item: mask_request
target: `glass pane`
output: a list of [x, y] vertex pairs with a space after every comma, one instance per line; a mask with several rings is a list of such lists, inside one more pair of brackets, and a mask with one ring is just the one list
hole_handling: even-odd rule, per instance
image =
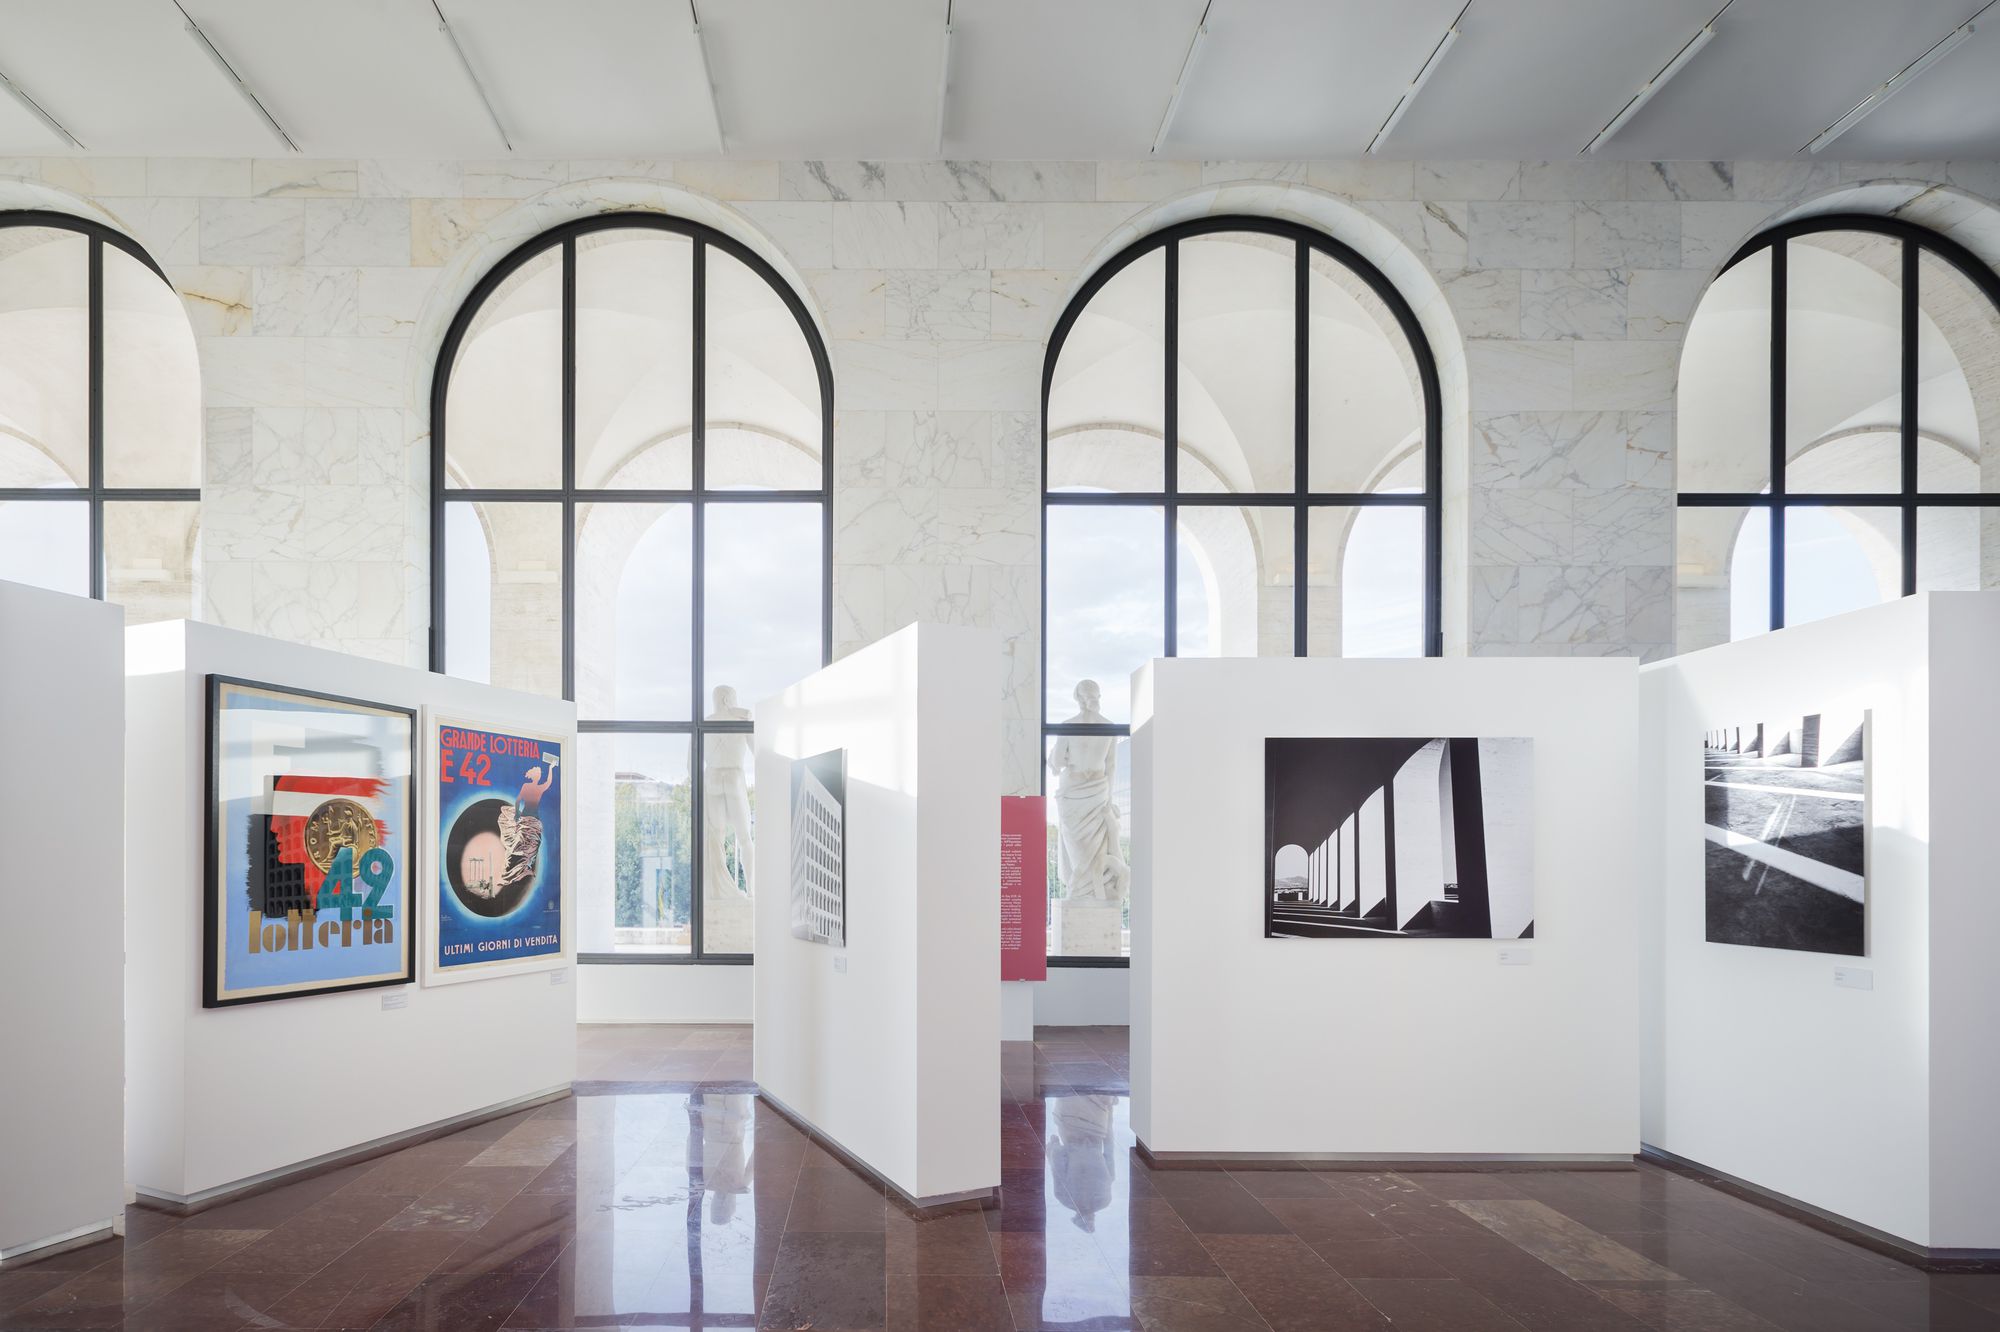
[[1919, 591], [1988, 590], [2000, 587], [2000, 505], [1972, 508], [1931, 508], [1918, 510], [1917, 587]]
[[1047, 737], [1049, 851], [1049, 897], [1048, 952], [1050, 956], [1129, 956], [1129, 881], [1131, 820], [1130, 739], [1107, 736]]
[[1785, 624], [1795, 625], [1894, 599], [1901, 594], [1901, 511], [1885, 507], [1791, 507], [1785, 514]]
[[1971, 385], [1989, 386], [2000, 379], [2000, 312], [1956, 268], [1926, 251], [1919, 258], [1918, 360], [1919, 364], [1919, 490], [1935, 492], [2000, 491], [2000, 475], [1985, 448]]
[[1423, 395], [1414, 352], [1387, 305], [1343, 263], [1315, 251], [1309, 263], [1308, 304], [1310, 319], [1308, 425], [1310, 486], [1314, 491], [1369, 492], [1386, 487], [1391, 471], [1422, 477], [1424, 441]]
[[578, 505], [575, 629], [576, 690], [579, 716], [591, 719], [690, 720], [692, 713], [692, 526], [690, 505], [600, 503]]
[[1787, 258], [1786, 485], [1794, 493], [1891, 492], [1900, 490], [1901, 350], [1901, 240], [1869, 233], [1838, 231], [1808, 235], [1789, 241]]
[[756, 803], [754, 740], [750, 733], [722, 732], [703, 735], [703, 948], [705, 953], [751, 953], [754, 947], [755, 827]]
[[692, 417], [692, 240], [669, 232], [632, 229], [589, 234], [577, 239], [576, 388], [576, 478], [582, 488], [686, 489], [692, 485], [689, 439]]
[[1180, 450], [1178, 488], [1190, 492], [1290, 492], [1294, 487], [1296, 439], [1295, 354], [1297, 243], [1289, 239], [1254, 233], [1226, 233], [1189, 238], [1179, 244], [1177, 436]]
[[1177, 590], [1177, 653], [1182, 656], [1288, 656], [1293, 654], [1294, 514], [1290, 507], [1189, 506], [1178, 509]]
[[1164, 486], [1165, 326], [1165, 251], [1156, 248], [1136, 258], [1099, 288], [1071, 325], [1051, 375], [1047, 414], [1048, 450], [1047, 489], [1072, 491], [1160, 491]]
[[1677, 546], [1676, 627], [1677, 651], [1689, 652], [1766, 632], [1770, 626], [1770, 582], [1771, 530], [1767, 508], [1682, 507], [1676, 510]]
[[776, 290], [757, 273], [725, 250], [706, 246], [706, 425], [705, 486], [715, 489], [819, 488], [820, 482], [820, 382], [812, 351], [798, 320]]
[[194, 488], [200, 486], [202, 451], [201, 379], [195, 340], [178, 294], [157, 275], [122, 249], [103, 246], [104, 342], [104, 460], [106, 485], [126, 487]]
[[0, 579], [80, 596], [89, 595], [89, 507], [81, 501], [0, 501]]
[[558, 244], [538, 254], [504, 280], [483, 302], [470, 324], [451, 367], [446, 406], [448, 486], [478, 488], [556, 488], [562, 483], [562, 249]]
[[1692, 318], [1682, 353], [1676, 402], [1678, 418], [1678, 488], [1684, 492], [1758, 493], [1770, 488], [1770, 443], [1771, 253], [1762, 249], [1717, 277], [1704, 294]]
[[[705, 510], [704, 615], [704, 680], [711, 694], [703, 702], [711, 716], [724, 716], [730, 706], [749, 710], [822, 666], [822, 506], [815, 504], [734, 503], [708, 505]], [[726, 689], [734, 696], [726, 703], [722, 695]]]
[[75, 232], [35, 227], [0, 227], [0, 439], [11, 437], [27, 447], [0, 449], [0, 486], [88, 485], [88, 240]]
[[446, 671], [455, 676], [553, 696], [561, 695], [562, 571], [561, 506], [551, 503], [454, 503], [446, 505]]
[[[1142, 663], [1164, 654], [1164, 512], [1152, 506], [1058, 506], [1046, 510], [1046, 719], [1130, 721], [1130, 675]], [[1082, 681], [1094, 681], [1101, 691], [1100, 716], [1081, 715], [1074, 693]]]
[[1420, 506], [1315, 508], [1310, 512], [1308, 530], [1308, 653], [1315, 656], [1411, 657], [1424, 655], [1425, 577], [1424, 511]]
[[580, 950], [587, 953], [688, 953], [691, 948], [691, 793], [688, 735], [583, 733], [578, 738], [577, 790], [581, 831], [577, 852]]
[[104, 511], [105, 590], [107, 599], [125, 606], [127, 625], [196, 617], [195, 571], [198, 566], [199, 503], [193, 502], [107, 502]]

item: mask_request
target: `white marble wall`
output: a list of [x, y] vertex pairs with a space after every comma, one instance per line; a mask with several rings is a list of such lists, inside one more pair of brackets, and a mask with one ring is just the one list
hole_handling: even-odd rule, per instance
[[68, 158], [0, 160], [0, 206], [65, 207], [113, 222], [144, 242], [183, 294], [199, 342], [208, 427], [200, 611], [214, 621], [394, 661], [422, 663], [428, 614], [427, 385], [438, 339], [469, 282], [522, 236], [582, 209], [646, 201], [670, 187], [708, 220], [750, 235], [803, 285], [831, 343], [836, 375], [836, 649], [844, 653], [916, 619], [994, 625], [1006, 637], [1007, 790], [1037, 788], [1038, 410], [1044, 336], [1090, 266], [1161, 219], [1234, 211], [1352, 220], [1354, 235], [1401, 241], [1383, 266], [1445, 335], [1448, 646], [1480, 654], [1665, 654], [1673, 640], [1673, 392], [1680, 338], [1703, 285], [1738, 243], [1777, 215], [1824, 206], [1898, 212], [1952, 230], [1991, 258], [2000, 248], [1984, 199], [2000, 195], [1995, 164], [1468, 162], [993, 163], [211, 160]]

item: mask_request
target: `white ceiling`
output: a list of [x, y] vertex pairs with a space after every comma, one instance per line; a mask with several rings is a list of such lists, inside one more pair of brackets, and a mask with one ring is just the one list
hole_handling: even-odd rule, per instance
[[[959, 158], [1126, 159], [1147, 156], [1205, 0], [697, 0], [724, 138], [719, 144], [688, 0], [439, 0], [520, 156], [921, 158], [936, 155], [946, 4], [954, 22], [942, 155]], [[1334, 158], [1359, 156], [1464, 0], [1209, 0], [1208, 32], [1161, 156], [1175, 158]], [[437, 23], [431, 0], [182, 0], [186, 8], [308, 156], [493, 157], [507, 153]], [[1574, 155], [1713, 14], [1721, 0], [1472, 0], [1455, 44], [1384, 147], [1390, 157], [1562, 159]], [[1602, 152], [1623, 159], [1785, 158], [1979, 8], [1982, 0], [1734, 0], [1711, 43]], [[240, 156], [284, 151], [186, 32], [173, 0], [0, 0], [0, 69], [98, 155]], [[1826, 155], [1876, 160], [2000, 157], [2000, 9], [1973, 37], [1837, 143]], [[63, 154], [69, 147], [11, 100], [0, 96], [0, 157]]]

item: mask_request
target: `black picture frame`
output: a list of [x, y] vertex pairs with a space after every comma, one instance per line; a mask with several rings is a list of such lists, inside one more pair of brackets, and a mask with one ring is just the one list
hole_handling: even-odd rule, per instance
[[[415, 708], [211, 672], [205, 677], [202, 923], [202, 1008], [214, 1009], [410, 984], [416, 982], [418, 915], [413, 876], [418, 832], [415, 786], [419, 777], [418, 716]], [[225, 996], [219, 990], [221, 954], [219, 938], [224, 887], [222, 883], [221, 809], [218, 803], [220, 762], [218, 722], [223, 689], [231, 687], [252, 689], [303, 700], [336, 704], [406, 718], [409, 736], [410, 777], [405, 784], [403, 815], [409, 846], [404, 869], [404, 927], [402, 933], [402, 975], [394, 978], [333, 983], [272, 994]]]

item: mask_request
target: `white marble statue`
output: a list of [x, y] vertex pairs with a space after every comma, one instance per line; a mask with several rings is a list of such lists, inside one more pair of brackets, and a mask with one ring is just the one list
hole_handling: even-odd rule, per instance
[[[1130, 874], [1121, 852], [1122, 817], [1113, 800], [1117, 736], [1060, 736], [1050, 751], [1047, 768], [1060, 779], [1056, 796], [1059, 876], [1068, 900], [1122, 904], [1127, 892]], [[1082, 680], [1072, 694], [1080, 710], [1067, 724], [1105, 724], [1107, 719], [1099, 712], [1100, 688], [1095, 681]]]
[[[740, 895], [747, 896], [754, 882], [754, 851], [748, 778], [755, 758], [752, 737], [748, 732], [709, 733], [704, 739], [703, 879], [706, 892], [713, 893], [717, 884], [726, 881], [736, 886]], [[750, 721], [751, 710], [738, 706], [734, 688], [723, 684], [713, 690], [714, 708], [705, 721]], [[733, 837], [736, 866], [741, 870], [740, 878], [730, 870], [724, 838]]]

